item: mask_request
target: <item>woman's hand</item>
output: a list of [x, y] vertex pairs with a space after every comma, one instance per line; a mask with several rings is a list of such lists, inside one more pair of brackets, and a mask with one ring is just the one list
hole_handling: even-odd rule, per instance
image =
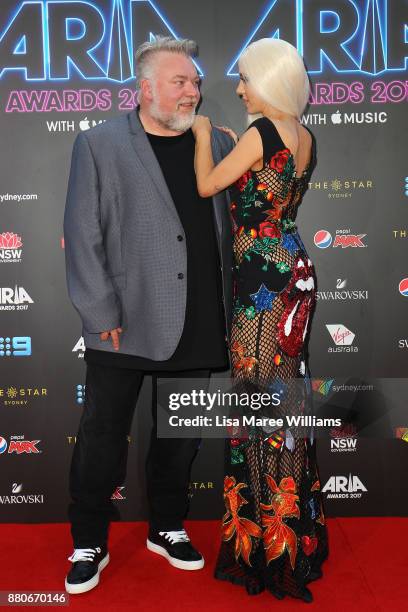
[[208, 117], [200, 115], [196, 115], [192, 126], [192, 130], [195, 138], [201, 133], [207, 133], [211, 134], [212, 128], [211, 122]]
[[227, 134], [233, 139], [235, 144], [237, 144], [238, 140], [238, 136], [237, 135], [232, 129], [225, 126], [216, 126], [217, 128]]

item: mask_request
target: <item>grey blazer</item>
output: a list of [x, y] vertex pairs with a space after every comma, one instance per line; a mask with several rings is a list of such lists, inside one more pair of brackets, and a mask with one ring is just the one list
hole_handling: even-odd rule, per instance
[[[113, 352], [112, 341], [100, 341], [99, 332], [121, 326], [124, 330], [120, 337], [120, 352], [144, 357], [155, 360], [166, 360], [174, 353], [183, 331], [186, 303], [187, 261], [186, 242], [176, 238], [184, 232], [173, 201], [156, 158], [135, 110], [126, 115], [121, 115], [78, 135], [74, 143], [73, 148], [64, 219], [64, 231], [67, 283], [69, 296], [83, 322], [83, 334], [86, 347]], [[213, 196], [214, 222], [218, 241], [223, 281], [223, 296], [228, 336], [231, 317], [231, 292], [232, 238], [228, 191]], [[212, 129], [212, 152], [216, 164], [233, 148], [233, 140], [220, 130]]]

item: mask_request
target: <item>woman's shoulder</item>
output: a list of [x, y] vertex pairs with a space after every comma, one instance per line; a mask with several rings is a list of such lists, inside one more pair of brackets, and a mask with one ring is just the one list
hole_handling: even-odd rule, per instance
[[248, 125], [247, 131], [253, 127], [263, 132], [267, 131], [269, 132], [274, 129], [274, 126], [270, 119], [264, 116], [262, 116], [257, 118]]
[[284, 144], [276, 127], [274, 123], [268, 118], [263, 116], [257, 118], [251, 122], [247, 129], [254, 128], [258, 131], [261, 137], [264, 147], [268, 149], [284, 146]]

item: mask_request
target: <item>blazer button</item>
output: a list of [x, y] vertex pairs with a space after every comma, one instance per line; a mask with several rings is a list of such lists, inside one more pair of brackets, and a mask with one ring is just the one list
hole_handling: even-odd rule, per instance
[[183, 236], [182, 235], [178, 235], [177, 238], [178, 241], [183, 241]]
[[184, 274], [182, 273], [178, 273], [178, 279], [182, 279], [184, 278]]

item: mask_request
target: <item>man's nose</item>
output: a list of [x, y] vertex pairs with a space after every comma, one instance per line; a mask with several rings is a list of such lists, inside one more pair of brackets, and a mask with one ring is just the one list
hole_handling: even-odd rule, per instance
[[197, 98], [199, 94], [197, 86], [191, 82], [186, 81], [185, 88], [185, 95], [195, 97], [193, 98]]

